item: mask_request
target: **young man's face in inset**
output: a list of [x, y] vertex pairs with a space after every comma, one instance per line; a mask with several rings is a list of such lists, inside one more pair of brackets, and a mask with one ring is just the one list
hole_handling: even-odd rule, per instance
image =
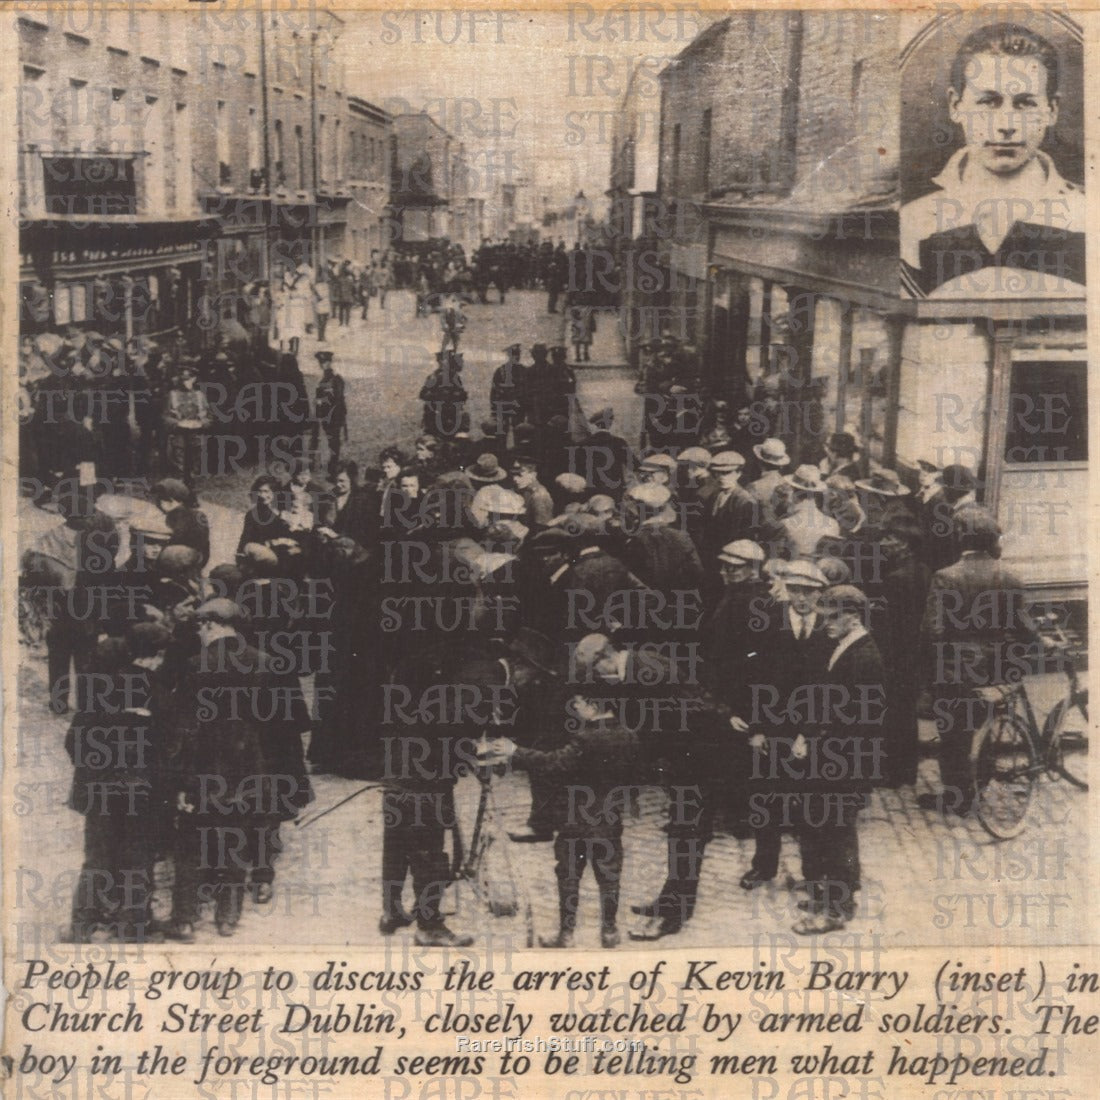
[[1058, 119], [1058, 98], [1048, 96], [1048, 70], [1036, 57], [1010, 57], [989, 53], [978, 53], [968, 61], [963, 90], [951, 89], [949, 93], [950, 119], [962, 128], [965, 142], [977, 165], [998, 176], [1009, 176], [1021, 170], [1034, 158], [1047, 131]]

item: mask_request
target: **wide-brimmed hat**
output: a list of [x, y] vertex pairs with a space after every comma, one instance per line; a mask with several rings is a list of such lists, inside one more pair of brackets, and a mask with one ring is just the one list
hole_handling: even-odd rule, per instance
[[895, 470], [884, 468], [872, 472], [869, 478], [856, 480], [856, 486], [862, 490], [886, 497], [899, 497], [909, 495], [910, 490], [905, 486], [901, 484], [899, 476]]
[[761, 443], [753, 446], [753, 454], [763, 463], [778, 467], [786, 466], [790, 461], [784, 442], [776, 438], [768, 438]]
[[466, 473], [472, 482], [484, 485], [498, 483], [507, 479], [507, 473], [502, 469], [496, 456], [489, 452], [479, 455], [474, 463], [466, 467]]
[[565, 528], [566, 521], [570, 518], [567, 514], [552, 518], [549, 525], [535, 534], [525, 545], [525, 549], [535, 553], [560, 552], [567, 550], [573, 542], [573, 534]]
[[822, 479], [820, 468], [809, 464], [802, 464], [794, 472], [786, 477], [785, 481], [798, 491], [825, 493], [826, 487]]

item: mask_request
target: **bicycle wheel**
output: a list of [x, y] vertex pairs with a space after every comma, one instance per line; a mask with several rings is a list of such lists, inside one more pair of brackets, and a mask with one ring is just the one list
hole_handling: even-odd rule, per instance
[[1088, 690], [1083, 690], [1060, 701], [1049, 714], [1044, 725], [1044, 743], [1047, 747], [1047, 765], [1077, 788], [1087, 791], [1089, 725], [1088, 720]]
[[997, 839], [1010, 839], [1023, 831], [1038, 775], [1036, 752], [1028, 725], [1016, 713], [995, 714], [976, 734], [971, 752], [974, 804], [979, 821], [988, 833]]
[[21, 587], [18, 596], [18, 623], [20, 636], [24, 643], [35, 648], [40, 647], [45, 639], [46, 625], [34, 593]]

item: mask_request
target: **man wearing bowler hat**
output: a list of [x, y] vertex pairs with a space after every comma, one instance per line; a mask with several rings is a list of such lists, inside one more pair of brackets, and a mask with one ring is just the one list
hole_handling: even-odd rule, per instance
[[859, 450], [856, 440], [849, 432], [835, 432], [829, 436], [824, 445], [825, 455], [820, 464], [823, 476], [828, 477], [839, 474], [854, 480], [860, 476], [860, 465], [858, 460]]

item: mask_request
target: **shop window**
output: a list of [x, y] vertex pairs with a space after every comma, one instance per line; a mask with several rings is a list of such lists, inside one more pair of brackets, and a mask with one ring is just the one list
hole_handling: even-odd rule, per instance
[[1046, 361], [1013, 362], [1006, 437], [1005, 461], [1009, 463], [1026, 464], [1057, 462], [1083, 462], [1087, 460], [1087, 398], [1086, 365], [1083, 361]]
[[132, 215], [136, 213], [136, 195], [134, 158], [102, 157], [47, 157], [43, 158], [45, 203], [47, 215], [75, 215], [89, 217], [116, 215]]

